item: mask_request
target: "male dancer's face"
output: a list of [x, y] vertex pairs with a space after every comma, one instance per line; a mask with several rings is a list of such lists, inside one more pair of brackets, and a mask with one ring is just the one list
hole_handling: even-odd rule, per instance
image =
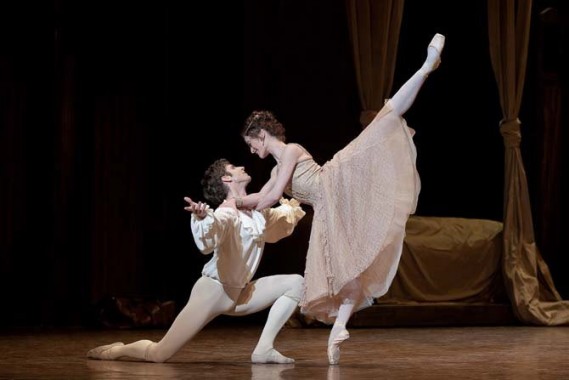
[[237, 167], [232, 164], [228, 164], [225, 169], [226, 169], [227, 174], [228, 172], [232, 179], [232, 182], [238, 183], [242, 183], [247, 184], [251, 181], [251, 177], [247, 174], [243, 166], [239, 166]]

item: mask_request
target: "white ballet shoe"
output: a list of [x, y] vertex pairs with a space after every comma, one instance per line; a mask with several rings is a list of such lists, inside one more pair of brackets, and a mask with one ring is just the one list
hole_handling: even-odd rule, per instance
[[428, 47], [432, 47], [437, 50], [437, 51], [439, 55], [441, 54], [444, 47], [445, 41], [445, 36], [441, 34], [437, 33], [432, 39]]
[[252, 363], [259, 364], [291, 364], [295, 362], [295, 360], [291, 358], [286, 357], [273, 348], [267, 351], [267, 352], [259, 354], [254, 352], [251, 356]]
[[[441, 34], [437, 33], [432, 39], [428, 46], [428, 57], [425, 66], [424, 70], [427, 75], [438, 68], [441, 62], [441, 57], [440, 59], [445, 42], [445, 36]], [[431, 48], [435, 50], [432, 52]]]
[[337, 334], [331, 342], [329, 340], [327, 352], [328, 356], [329, 364], [334, 365], [339, 364], [340, 354], [340, 344], [346, 340], [350, 337], [349, 333], [345, 328]]
[[108, 355], [106, 355], [111, 348], [117, 346], [121, 346], [125, 344], [121, 342], [116, 342], [111, 344], [100, 346], [97, 347], [88, 351], [86, 356], [92, 359], [107, 360], [109, 359]]

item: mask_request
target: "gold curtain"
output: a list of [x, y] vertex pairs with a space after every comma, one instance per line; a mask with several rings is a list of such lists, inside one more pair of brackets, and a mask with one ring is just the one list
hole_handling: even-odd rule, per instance
[[503, 118], [500, 124], [500, 131], [504, 139], [505, 151], [504, 236], [503, 268], [506, 287], [515, 312], [521, 321], [538, 325], [557, 325], [569, 323], [569, 302], [561, 300], [555, 288], [547, 266], [541, 256], [535, 243], [532, 217], [526, 176], [520, 149], [521, 138], [519, 112], [523, 91], [529, 39], [532, 0], [488, 0], [489, 45], [492, 64], [498, 87]]
[[347, 13], [353, 52], [357, 83], [362, 110], [360, 121], [364, 128], [368, 125], [379, 110], [383, 107], [384, 101], [390, 94], [392, 86], [395, 68], [400, 28], [403, 14], [404, 0], [346, 0]]

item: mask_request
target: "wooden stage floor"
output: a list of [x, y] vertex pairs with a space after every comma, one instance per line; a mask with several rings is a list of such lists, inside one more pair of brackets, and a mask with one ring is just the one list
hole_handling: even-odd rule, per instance
[[325, 355], [328, 328], [284, 328], [276, 340], [276, 348], [286, 355], [296, 359], [296, 363], [287, 365], [254, 365], [250, 363], [250, 355], [262, 328], [257, 325], [241, 325], [221, 326], [209, 325], [168, 362], [159, 364], [130, 361], [102, 361], [87, 359], [84, 354], [93, 347], [117, 341], [128, 343], [141, 339], [159, 340], [166, 330], [92, 330], [74, 329], [53, 331], [41, 330], [0, 331], [0, 379], [255, 379], [324, 379], [328, 380], [357, 379], [569, 379], [569, 327], [531, 327], [525, 326], [479, 327], [360, 328], [350, 328], [351, 338], [343, 344], [340, 366], [329, 366]]

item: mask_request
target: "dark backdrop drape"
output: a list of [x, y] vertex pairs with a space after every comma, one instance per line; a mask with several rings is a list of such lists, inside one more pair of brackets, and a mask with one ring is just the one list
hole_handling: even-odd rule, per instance
[[[238, 135], [241, 123], [252, 109], [271, 108], [284, 123], [291, 141], [297, 141], [310, 149], [321, 163], [328, 159], [360, 131], [358, 97], [344, 1], [270, 1], [248, 0], [223, 5], [125, 2], [61, 0], [41, 3], [27, 0], [0, 4], [0, 288], [2, 325], [76, 325], [88, 322], [95, 304], [108, 295], [138, 295], [174, 299], [183, 304], [206, 259], [197, 252], [188, 231], [189, 220], [182, 208], [184, 194], [200, 198], [199, 179], [207, 164], [220, 155], [245, 165], [255, 178], [250, 188], [255, 190], [267, 178], [272, 162], [250, 156]], [[429, 40], [436, 31], [448, 35], [441, 68], [428, 81], [406, 119], [415, 130], [423, 188], [417, 214], [502, 219], [503, 172], [495, 163], [502, 155], [501, 140], [493, 125], [500, 116], [487, 47], [485, 2], [471, 0], [454, 5], [441, 1], [405, 0], [393, 89], [397, 88], [422, 64]], [[535, 207], [567, 215], [567, 204], [559, 197], [547, 197], [557, 184], [560, 188], [567, 157], [561, 154], [545, 188], [539, 175], [543, 157], [567, 150], [563, 141], [542, 138], [542, 119], [561, 127], [567, 123], [564, 108], [538, 108], [548, 97], [557, 96], [557, 104], [566, 104], [566, 71], [558, 70], [559, 95], [552, 92], [551, 78], [537, 86], [542, 70], [528, 61], [527, 97], [520, 108], [529, 139], [522, 142], [522, 153], [527, 153], [528, 180]], [[258, 275], [280, 272], [302, 272], [307, 235], [305, 228], [282, 244], [269, 247]], [[543, 248], [560, 292], [566, 294], [567, 250]], [[559, 235], [547, 235], [548, 244], [568, 248]], [[536, 218], [536, 231], [548, 231], [549, 220]], [[534, 39], [530, 44], [530, 57], [544, 43]], [[554, 35], [562, 37], [568, 23], [561, 21]], [[533, 12], [539, 12], [546, 2], [537, 2]]]

